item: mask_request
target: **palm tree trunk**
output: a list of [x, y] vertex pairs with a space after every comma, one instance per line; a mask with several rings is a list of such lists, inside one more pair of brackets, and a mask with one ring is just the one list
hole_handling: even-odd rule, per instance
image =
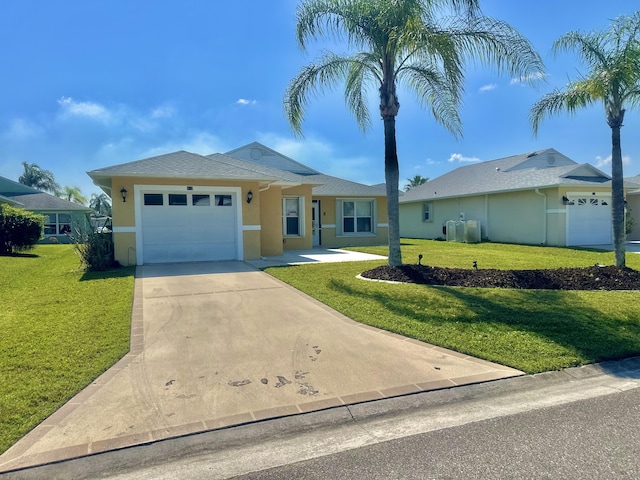
[[399, 169], [396, 143], [395, 120], [395, 115], [383, 115], [384, 128], [385, 148], [385, 177], [387, 197], [388, 227], [388, 235], [389, 247], [388, 264], [391, 266], [398, 266], [402, 265], [402, 259], [400, 247], [399, 216]]
[[624, 195], [623, 172], [620, 133], [624, 115], [624, 109], [620, 114], [614, 118], [609, 117], [608, 122], [611, 127], [612, 133], [612, 216], [613, 234], [616, 266], [622, 268], [626, 266], [625, 253], [625, 240], [624, 207]]

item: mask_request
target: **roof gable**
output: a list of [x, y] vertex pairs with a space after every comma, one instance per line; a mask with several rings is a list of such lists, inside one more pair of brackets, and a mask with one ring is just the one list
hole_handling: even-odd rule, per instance
[[253, 142], [249, 144], [227, 152], [224, 154], [229, 156], [268, 167], [277, 169], [301, 175], [312, 175], [321, 173], [257, 142]]

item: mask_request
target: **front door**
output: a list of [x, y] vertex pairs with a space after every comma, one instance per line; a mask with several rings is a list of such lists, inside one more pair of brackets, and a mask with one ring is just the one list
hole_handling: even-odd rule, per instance
[[312, 200], [312, 245], [315, 247], [320, 246], [321, 242], [320, 233], [321, 226], [320, 219], [320, 201], [316, 200]]

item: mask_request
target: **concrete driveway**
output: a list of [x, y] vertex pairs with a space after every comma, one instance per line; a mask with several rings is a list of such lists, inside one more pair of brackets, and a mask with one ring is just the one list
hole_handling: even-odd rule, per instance
[[521, 372], [358, 324], [250, 265], [242, 262], [212, 262], [138, 267], [132, 321], [131, 352], [117, 364], [0, 457], [0, 471], [50, 462], [202, 431], [388, 397], [520, 375]]

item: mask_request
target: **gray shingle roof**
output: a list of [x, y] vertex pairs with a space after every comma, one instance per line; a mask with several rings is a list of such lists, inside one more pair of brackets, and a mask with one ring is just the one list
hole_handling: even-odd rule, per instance
[[54, 196], [43, 192], [37, 192], [39, 193], [27, 194], [7, 194], [6, 196], [20, 203], [23, 209], [35, 211], [41, 210], [72, 211], [90, 211], [91, 209], [82, 205], [77, 204]]
[[263, 165], [267, 167], [278, 169], [301, 175], [311, 175], [320, 173], [292, 159], [257, 142], [253, 142], [249, 144], [230, 151], [224, 154], [246, 161]]
[[400, 198], [400, 203], [407, 203], [428, 200], [539, 188], [564, 185], [585, 186], [610, 185], [610, 177], [589, 164], [579, 164], [553, 149], [548, 149], [460, 167], [410, 190]]
[[278, 178], [286, 182], [296, 184], [307, 183], [311, 183], [308, 178], [291, 172], [277, 169], [237, 158], [232, 157], [226, 154], [213, 154], [206, 157], [230, 166], [254, 172], [260, 175], [264, 178]]
[[364, 197], [385, 196], [386, 192], [379, 188], [354, 182], [331, 176], [322, 174], [306, 176], [305, 179], [312, 179], [317, 182], [323, 184], [312, 188], [312, 194], [318, 196], [351, 196]]

